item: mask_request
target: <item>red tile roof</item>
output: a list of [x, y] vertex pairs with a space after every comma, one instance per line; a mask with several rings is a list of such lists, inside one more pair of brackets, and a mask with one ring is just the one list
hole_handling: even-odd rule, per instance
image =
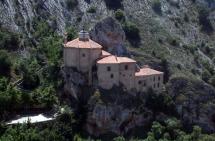
[[99, 64], [107, 64], [122, 63], [136, 63], [136, 61], [127, 57], [119, 57], [111, 55], [111, 56], [106, 57], [96, 62]]
[[118, 57], [112, 55], [107, 57], [106, 57], [97, 61], [98, 64], [114, 64], [118, 63], [117, 58]]
[[130, 58], [126, 57], [117, 57], [119, 63], [136, 63], [136, 61]]
[[66, 47], [71, 48], [69, 47], [74, 48], [100, 48], [100, 49], [103, 47], [94, 41], [90, 39], [88, 40], [82, 41], [84, 40], [79, 40], [79, 38], [77, 38], [73, 40], [68, 42], [63, 46]]
[[153, 69], [149, 68], [141, 68], [140, 71], [136, 72], [135, 75], [136, 76], [147, 76], [159, 74], [163, 74], [163, 72], [157, 71]]
[[102, 55], [103, 57], [107, 56], [111, 56], [111, 54], [110, 53], [103, 50], [102, 51]]

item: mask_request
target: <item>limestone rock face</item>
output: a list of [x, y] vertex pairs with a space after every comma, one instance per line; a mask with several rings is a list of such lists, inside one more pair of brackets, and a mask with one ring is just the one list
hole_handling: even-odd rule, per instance
[[119, 23], [114, 19], [110, 17], [107, 18], [96, 24], [94, 28], [90, 31], [90, 35], [92, 39], [93, 40], [97, 42], [103, 46], [106, 50], [112, 53], [117, 55], [121, 55], [126, 53], [126, 50], [124, 46], [125, 39], [126, 39], [124, 31]]
[[79, 85], [83, 85], [86, 81], [84, 77], [84, 76], [77, 72], [76, 72], [71, 68], [63, 68], [61, 72], [62, 75], [64, 79], [65, 84], [64, 87], [64, 91], [71, 96], [76, 99], [78, 99], [78, 95], [77, 94], [79, 90], [79, 86], [78, 88]]
[[108, 106], [97, 104], [92, 110], [92, 111], [88, 113], [87, 123], [86, 126], [86, 130], [91, 134], [98, 136], [105, 133], [110, 132], [112, 132], [119, 135], [122, 135], [126, 133], [131, 129], [135, 127], [142, 126], [146, 125], [151, 120], [152, 116], [151, 112], [148, 112], [147, 116], [143, 114], [138, 114], [134, 112], [134, 109], [127, 109], [124, 107], [117, 105], [108, 105]]

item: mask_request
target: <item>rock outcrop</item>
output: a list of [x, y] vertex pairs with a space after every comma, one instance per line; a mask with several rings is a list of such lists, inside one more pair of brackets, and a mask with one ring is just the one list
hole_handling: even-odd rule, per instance
[[62, 68], [62, 69], [61, 73], [64, 80], [65, 85], [64, 86], [64, 92], [77, 100], [78, 100], [79, 97], [78, 94], [80, 90], [79, 90], [80, 88], [79, 87], [80, 85], [84, 85], [86, 82], [86, 80], [84, 76], [78, 72], [76, 71], [72, 68]]
[[152, 115], [150, 111], [146, 114], [139, 114], [135, 113], [135, 109], [127, 109], [121, 106], [117, 105], [110, 105], [106, 106], [101, 104], [97, 104], [93, 109], [92, 112], [89, 112], [88, 115], [86, 127], [86, 130], [91, 134], [98, 136], [102, 134], [104, 134], [108, 132], [112, 132], [118, 135], [123, 135], [129, 131], [131, 129], [135, 127], [144, 126], [148, 124], [152, 117]]
[[124, 44], [126, 39], [124, 31], [119, 23], [114, 19], [110, 17], [107, 18], [96, 24], [94, 28], [90, 31], [90, 35], [92, 39], [102, 45], [105, 49], [113, 54], [118, 55], [122, 55], [126, 53], [126, 49]]

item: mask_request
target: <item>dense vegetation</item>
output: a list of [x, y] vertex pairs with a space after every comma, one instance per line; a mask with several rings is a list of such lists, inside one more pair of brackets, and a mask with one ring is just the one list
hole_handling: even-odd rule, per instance
[[[6, 30], [6, 29], [1, 30], [0, 34], [4, 37], [1, 41], [0, 60], [0, 102], [1, 100], [0, 120], [3, 120], [9, 118], [14, 114], [15, 115], [24, 110], [31, 112], [38, 109], [42, 110], [53, 108], [54, 105], [58, 105], [59, 103], [57, 96], [57, 91], [62, 85], [62, 80], [59, 75], [60, 69], [62, 62], [62, 37], [58, 36], [46, 21], [35, 21], [35, 30], [33, 35], [35, 40], [33, 41], [29, 40], [24, 44], [28, 44], [31, 46], [24, 49], [26, 50], [20, 54], [15, 50], [19, 49], [12, 46], [15, 45], [19, 45], [22, 39], [17, 37], [16, 34]], [[69, 38], [74, 38], [76, 34], [73, 28], [68, 28]], [[16, 37], [15, 43], [9, 41], [14, 40], [15, 36]], [[30, 42], [36, 42], [33, 44]], [[10, 49], [13, 47], [13, 50]]]
[[103, 141], [101, 140], [108, 141], [127, 141], [125, 140], [134, 141], [214, 141], [215, 136], [214, 134], [210, 135], [202, 133], [201, 128], [197, 126], [194, 126], [192, 132], [188, 133], [184, 132], [182, 129], [181, 123], [177, 120], [173, 118], [171, 119], [166, 120], [164, 123], [154, 122], [153, 123], [150, 130], [147, 134], [145, 139], [139, 139], [135, 137], [129, 137], [129, 139], [124, 139], [126, 138], [122, 136], [116, 137], [112, 139], [93, 139], [87, 136], [83, 137], [76, 131], [75, 127], [77, 126], [75, 123], [74, 117], [72, 113], [65, 113], [59, 118], [58, 118], [56, 122], [49, 125], [44, 124], [44, 125], [38, 127], [34, 125], [29, 124], [29, 123], [22, 125], [18, 125], [11, 127], [6, 128], [3, 126], [0, 127], [1, 132], [0, 135], [0, 140], [3, 141], [31, 141], [66, 141], [70, 140], [79, 141]]

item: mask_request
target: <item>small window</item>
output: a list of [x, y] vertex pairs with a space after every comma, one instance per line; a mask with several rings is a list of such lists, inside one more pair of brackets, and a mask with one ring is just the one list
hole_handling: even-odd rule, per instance
[[82, 57], [85, 57], [86, 56], [84, 52], [82, 55]]
[[153, 81], [155, 81], [155, 77], [154, 75]]
[[128, 70], [128, 65], [125, 65], [125, 70]]
[[160, 75], [158, 78], [159, 82], [160, 80]]
[[142, 83], [142, 81], [138, 81], [138, 84], [141, 85]]
[[158, 89], [160, 87], [160, 83], [158, 83], [157, 85]]
[[114, 78], [114, 75], [112, 74], [109, 76], [112, 78]]
[[111, 71], [111, 67], [109, 65], [107, 68], [107, 71]]

